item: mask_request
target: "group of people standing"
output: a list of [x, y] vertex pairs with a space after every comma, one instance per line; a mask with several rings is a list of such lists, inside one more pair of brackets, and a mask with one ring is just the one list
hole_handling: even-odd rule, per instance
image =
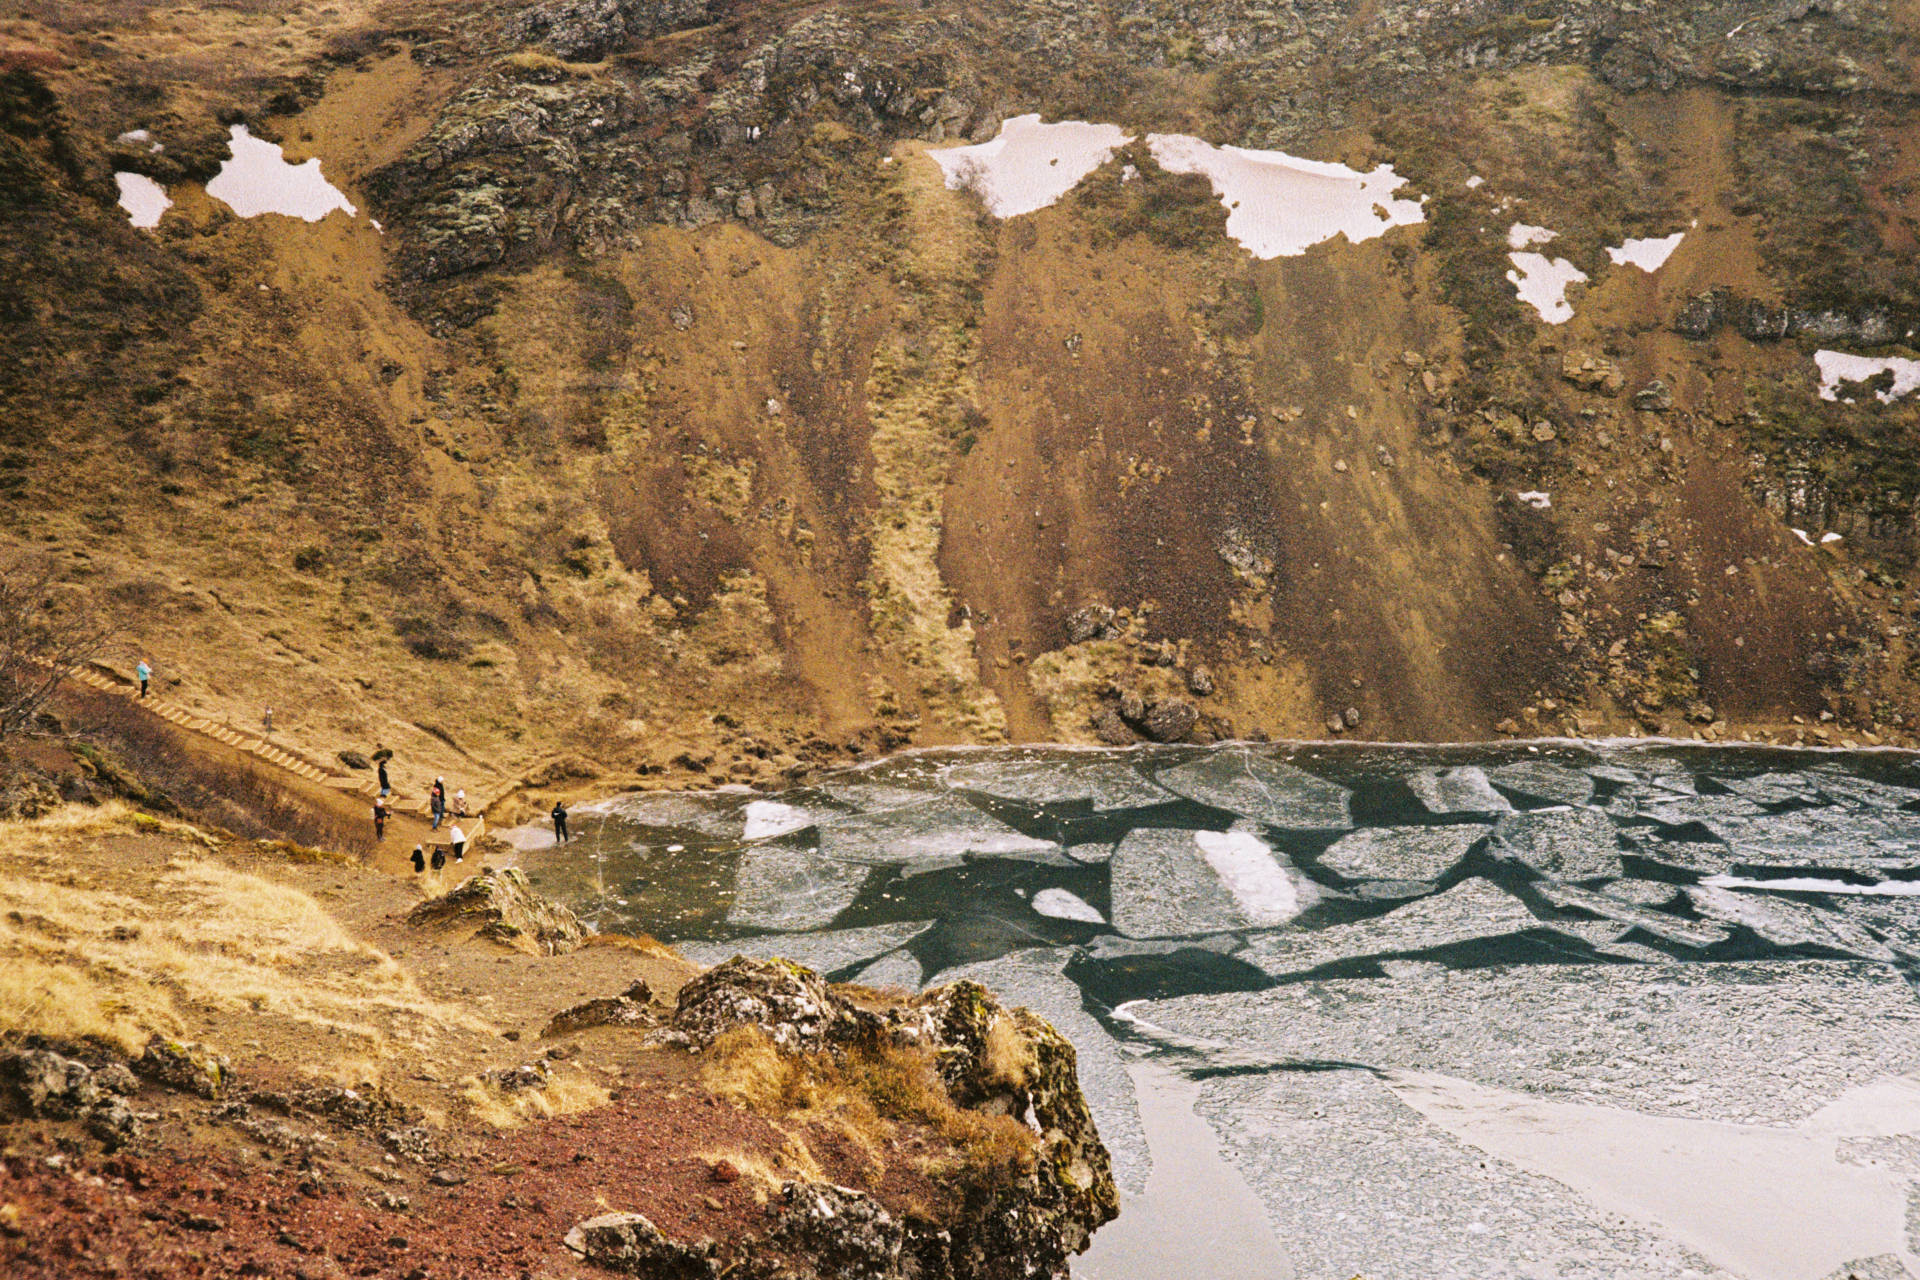
[[[432, 830], [438, 831], [444, 821], [449, 823], [449, 839], [446, 845], [435, 844], [429, 856], [424, 843], [417, 846], [409, 856], [415, 871], [420, 874], [429, 868], [437, 872], [445, 866], [449, 849], [454, 862], [463, 862], [467, 835], [458, 823], [468, 816], [466, 794], [463, 788], [457, 790], [449, 803], [444, 777], [436, 777], [429, 792], [429, 806]], [[372, 810], [376, 840], [384, 840], [386, 826], [392, 814], [388, 801], [392, 788], [388, 768], [388, 756], [382, 756], [376, 762], [378, 791]]]

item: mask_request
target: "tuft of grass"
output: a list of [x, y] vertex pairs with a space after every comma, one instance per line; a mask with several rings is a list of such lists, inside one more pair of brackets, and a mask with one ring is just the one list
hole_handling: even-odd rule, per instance
[[551, 1078], [545, 1086], [505, 1092], [478, 1077], [469, 1077], [459, 1083], [459, 1096], [476, 1119], [497, 1129], [510, 1129], [531, 1121], [584, 1112], [606, 1105], [610, 1098], [608, 1091], [585, 1075], [575, 1072], [562, 1072]]

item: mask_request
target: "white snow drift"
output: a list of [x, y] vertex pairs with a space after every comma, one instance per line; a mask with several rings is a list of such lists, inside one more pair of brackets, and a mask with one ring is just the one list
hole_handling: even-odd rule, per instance
[[207, 193], [225, 203], [242, 218], [271, 213], [317, 221], [337, 208], [351, 215], [358, 213], [354, 205], [322, 176], [320, 159], [314, 157], [297, 166], [286, 161], [281, 146], [253, 137], [244, 125], [233, 125], [230, 132], [230, 157], [206, 187]]

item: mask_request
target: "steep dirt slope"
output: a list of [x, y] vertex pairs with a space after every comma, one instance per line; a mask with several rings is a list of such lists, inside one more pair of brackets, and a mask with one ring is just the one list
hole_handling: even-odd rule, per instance
[[[529, 5], [30, 6], [5, 22], [3, 275], [8, 343], [2, 530], [10, 544], [63, 556], [127, 621], [126, 659], [147, 655], [183, 704], [240, 724], [272, 705], [279, 730], [310, 755], [387, 744], [409, 791], [446, 772], [479, 791], [748, 780], [908, 742], [1350, 733], [1391, 739], [1614, 731], [1905, 740], [1913, 710], [1905, 630], [1916, 493], [1915, 401], [1819, 401], [1815, 348], [1901, 356], [1917, 310], [1913, 27], [1900, 5], [1679, 4], [1641, 15], [1583, 3], [1287, 6], [1015, 5], [995, 10], [544, 1]], [[1049, 209], [1001, 221], [944, 183], [928, 152], [1030, 110], [1371, 166], [1389, 161], [1425, 201], [1423, 224], [1262, 262], [1233, 242], [1205, 179], [1168, 174], [1135, 144]], [[360, 214], [240, 219], [204, 193], [234, 119], [322, 162]], [[1506, 282], [1509, 223], [1541, 224], [1587, 277], [1566, 325], [1544, 325]], [[113, 207], [115, 168], [162, 180], [176, 204], [149, 233]], [[1609, 245], [1687, 232], [1656, 273], [1610, 262]]]

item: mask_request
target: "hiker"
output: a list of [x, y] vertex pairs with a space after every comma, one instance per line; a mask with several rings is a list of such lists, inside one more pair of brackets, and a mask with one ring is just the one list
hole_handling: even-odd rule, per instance
[[431, 866], [433, 871], [437, 873], [445, 867], [445, 852], [442, 846], [436, 845], [431, 856]]
[[376, 799], [373, 806], [373, 818], [376, 840], [383, 840], [385, 827], [389, 814], [384, 799]]
[[557, 800], [550, 815], [554, 828], [556, 843], [566, 843], [570, 839], [567, 827], [567, 811], [562, 800]]
[[450, 827], [450, 843], [455, 861], [463, 861], [466, 837], [460, 826], [456, 823]]
[[384, 799], [391, 791], [386, 759], [383, 758], [377, 762], [377, 776], [380, 796]]
[[453, 806], [453, 816], [463, 818], [468, 816], [465, 791], [462, 787], [456, 791]]
[[423, 846], [417, 844], [411, 855], [411, 861], [416, 874], [423, 873], [426, 867], [426, 859]]
[[447, 802], [443, 778], [436, 777], [431, 789], [429, 799], [432, 818], [431, 829], [437, 831], [446, 814]]
[[270, 735], [273, 731], [273, 708], [269, 705], [264, 708], [262, 719], [264, 732]]
[[139, 698], [143, 699], [147, 698], [152, 671], [147, 662], [143, 658], [137, 662], [135, 674], [139, 684]]

